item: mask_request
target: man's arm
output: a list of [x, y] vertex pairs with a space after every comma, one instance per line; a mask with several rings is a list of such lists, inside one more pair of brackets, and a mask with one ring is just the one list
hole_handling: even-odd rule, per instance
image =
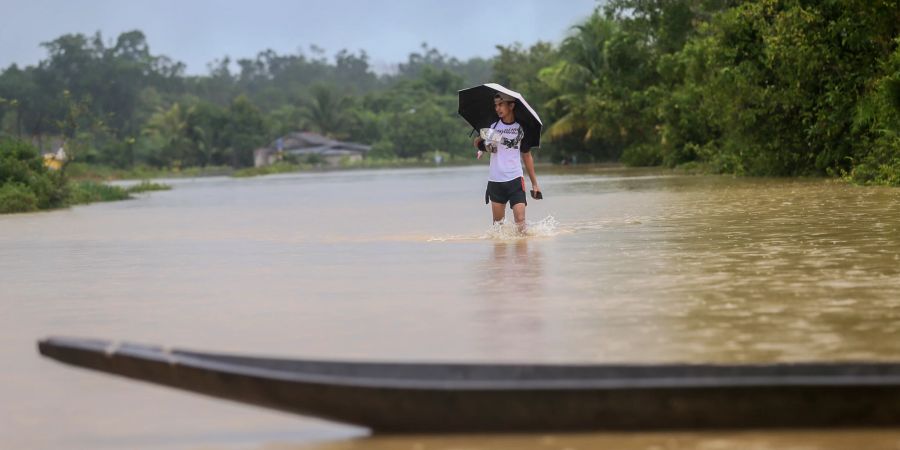
[[532, 154], [530, 151], [522, 154], [522, 159], [524, 163], [526, 170], [531, 182], [532, 189], [537, 192], [540, 192], [541, 190], [537, 181], [534, 167], [534, 163]]

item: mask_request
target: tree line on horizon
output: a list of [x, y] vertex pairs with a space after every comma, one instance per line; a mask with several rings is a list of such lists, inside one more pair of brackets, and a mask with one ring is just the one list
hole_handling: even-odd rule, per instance
[[238, 168], [254, 165], [252, 151], [289, 132], [307, 130], [332, 137], [375, 145], [375, 156], [406, 158], [436, 150], [450, 151], [466, 137], [465, 125], [455, 118], [455, 90], [470, 79], [489, 79], [491, 62], [477, 58], [461, 62], [423, 44], [421, 53], [412, 53], [396, 74], [378, 77], [371, 70], [366, 53], [341, 51], [329, 59], [313, 45], [310, 56], [301, 51], [284, 56], [267, 49], [252, 59], [237, 59], [238, 72], [232, 72], [232, 62], [227, 56], [210, 64], [207, 76], [185, 76], [183, 64], [150, 52], [145, 36], [139, 30], [120, 34], [114, 43], [105, 43], [101, 35], [68, 34], [43, 44], [49, 55], [37, 65], [23, 68], [13, 65], [0, 73], [0, 134], [31, 140], [41, 147], [50, 137], [64, 138], [67, 150], [81, 162], [119, 167], [141, 165], [162, 168], [226, 165]]
[[471, 157], [469, 128], [456, 114], [456, 91], [492, 80], [523, 93], [545, 122], [541, 157], [557, 162], [619, 161], [632, 165], [684, 166], [717, 173], [778, 176], [829, 175], [861, 182], [900, 185], [900, 0], [753, 0], [611, 0], [598, 7], [559, 43], [498, 45], [494, 58], [460, 61], [424, 44], [391, 74], [375, 75], [364, 52], [341, 51], [330, 58], [314, 48], [309, 53], [281, 54], [268, 50], [234, 63], [227, 57], [210, 64], [207, 75], [186, 75], [182, 64], [152, 53], [141, 31], [126, 32], [107, 44], [100, 35], [67, 34], [44, 44], [48, 56], [34, 67], [11, 66], [0, 73], [0, 135], [41, 143], [52, 137], [64, 138], [77, 161], [124, 168], [142, 165], [165, 168], [224, 165], [239, 167], [252, 166], [252, 151], [289, 132], [308, 129], [331, 137], [373, 145], [372, 158], [420, 158], [438, 150], [459, 158]]

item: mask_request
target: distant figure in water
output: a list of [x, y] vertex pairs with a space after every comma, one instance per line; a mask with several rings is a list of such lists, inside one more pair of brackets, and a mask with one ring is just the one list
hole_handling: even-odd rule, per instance
[[499, 93], [494, 96], [494, 109], [500, 119], [490, 126], [501, 133], [502, 139], [496, 147], [489, 145], [478, 135], [472, 144], [479, 150], [477, 156], [479, 160], [484, 152], [490, 152], [490, 167], [485, 199], [486, 204], [490, 202], [494, 224], [503, 221], [505, 217], [505, 207], [508, 202], [514, 214], [515, 222], [519, 232], [525, 232], [526, 216], [525, 211], [527, 205], [522, 165], [523, 161], [532, 185], [532, 198], [542, 199], [541, 190], [535, 174], [533, 157], [528, 147], [523, 147], [524, 130], [516, 120], [514, 112], [515, 99], [503, 93]]

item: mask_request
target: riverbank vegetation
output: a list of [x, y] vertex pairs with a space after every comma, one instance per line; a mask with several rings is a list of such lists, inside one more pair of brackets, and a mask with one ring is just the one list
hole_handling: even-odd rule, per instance
[[35, 147], [25, 141], [9, 138], [0, 138], [0, 214], [38, 211], [94, 202], [130, 199], [134, 193], [171, 189], [168, 185], [146, 181], [125, 188], [87, 179], [70, 181], [64, 168], [59, 170], [52, 170], [45, 166], [44, 161]]
[[546, 103], [551, 140], [571, 143], [557, 149], [556, 158], [567, 158], [574, 148], [585, 159], [612, 158], [636, 165], [701, 166], [711, 171], [744, 175], [785, 176], [820, 175], [841, 176], [859, 183], [899, 184], [900, 148], [898, 139], [900, 103], [900, 2], [762, 0], [741, 2], [725, 0], [613, 0], [577, 27], [557, 49], [556, 62], [525, 75], [543, 90], [540, 94]]
[[[252, 58], [232, 60], [227, 56], [210, 64], [206, 75], [185, 75], [185, 65], [153, 52], [141, 31], [126, 32], [109, 42], [99, 35], [68, 34], [46, 43], [47, 57], [36, 66], [6, 68], [0, 75], [0, 134], [29, 140], [43, 150], [54, 150], [53, 141], [64, 141], [67, 153], [86, 175], [133, 176], [135, 172], [204, 173], [224, 170], [243, 175], [309, 168], [299, 162], [252, 170], [254, 150], [291, 131], [309, 130], [334, 138], [372, 145], [364, 164], [376, 167], [428, 161], [440, 150], [447, 161], [472, 159], [468, 126], [456, 116], [456, 90], [493, 80], [522, 92], [544, 119], [545, 131], [540, 157], [558, 163], [620, 161], [632, 165], [658, 165], [741, 175], [782, 176], [833, 176], [864, 184], [900, 185], [900, 1], [829, 0], [816, 2], [796, 0], [611, 0], [586, 15], [561, 42], [498, 46], [494, 58], [461, 61], [424, 45], [391, 73], [375, 74], [365, 52], [342, 51], [329, 57], [315, 47], [289, 55], [264, 50]], [[23, 194], [27, 180], [18, 180], [2, 194], [20, 204], [58, 205], [60, 194], [47, 187], [34, 187], [34, 198]]]

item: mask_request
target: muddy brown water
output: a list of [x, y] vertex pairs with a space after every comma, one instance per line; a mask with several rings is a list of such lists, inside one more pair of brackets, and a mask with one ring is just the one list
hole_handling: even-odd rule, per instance
[[174, 190], [145, 194], [132, 201], [88, 205], [46, 213], [0, 216], [0, 448], [56, 449], [488, 449], [775, 449], [900, 449], [900, 430], [758, 431], [722, 433], [614, 433], [559, 435], [369, 437], [365, 430], [216, 400], [60, 365], [37, 355], [35, 340], [48, 335], [85, 336], [245, 354], [355, 360], [578, 363], [635, 362], [900, 361], [900, 189], [851, 186], [820, 179], [745, 179], [611, 168], [538, 168], [546, 200], [529, 202], [529, 236], [519, 238], [510, 227], [490, 227], [490, 209], [483, 204], [485, 167], [280, 175], [250, 179], [211, 178], [168, 181]]

